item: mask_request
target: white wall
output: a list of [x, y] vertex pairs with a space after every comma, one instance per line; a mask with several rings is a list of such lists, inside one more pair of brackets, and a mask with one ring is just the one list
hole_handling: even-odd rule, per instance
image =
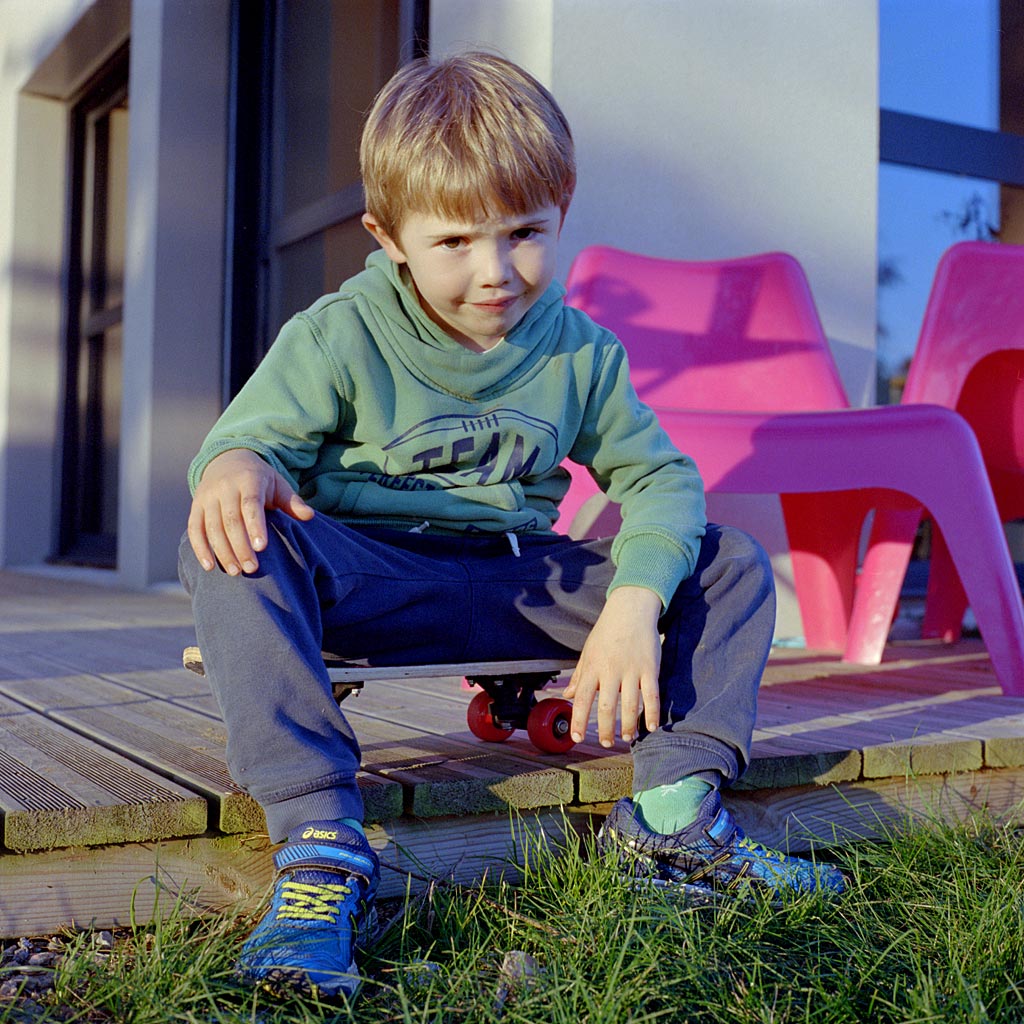
[[176, 577], [178, 539], [184, 530], [189, 502], [185, 478], [187, 465], [221, 406], [221, 382], [230, 0], [45, 0], [8, 0], [0, 12], [0, 142], [0, 191], [0, 565], [37, 564], [52, 554], [58, 513], [63, 367], [62, 313], [68, 102], [81, 85], [130, 34], [128, 229], [124, 308], [123, 394], [120, 454], [117, 582], [139, 587]]
[[129, 212], [124, 311], [124, 379], [118, 536], [118, 581], [135, 588], [176, 577], [178, 542], [185, 528], [190, 501], [186, 483], [187, 466], [220, 409], [224, 293], [229, 27], [229, 0], [185, 4], [178, 0], [132, 0], [128, 208]]
[[788, 250], [804, 264], [853, 404], [868, 404], [873, 396], [874, 377], [878, 135], [877, 0], [846, 0], [841, 4], [823, 4], [818, 0], [507, 0], [431, 0], [431, 46], [434, 54], [483, 45], [520, 62], [549, 86], [567, 114], [577, 142], [580, 184], [563, 235], [563, 274], [573, 254], [587, 244], [608, 243], [653, 254], [689, 258], [717, 258], [773, 249]]
[[[794, 254], [805, 268], [852, 404], [871, 404], [874, 392], [878, 130], [877, 0], [846, 0], [841, 4], [807, 0], [495, 0], [431, 0], [431, 48], [435, 55], [475, 47], [491, 48], [524, 65], [550, 87], [570, 120], [577, 145], [580, 184], [563, 233], [561, 274], [581, 247], [601, 242], [665, 257], [720, 258], [779, 248]], [[713, 496], [711, 515], [753, 531], [772, 553], [780, 589], [779, 636], [799, 635], [801, 626], [792, 598], [785, 537], [776, 501], [737, 496]]]
[[[53, 440], [56, 432], [56, 391], [59, 383], [55, 363], [60, 347], [60, 304], [52, 301], [61, 279], [63, 213], [60, 203], [26, 204], [16, 190], [16, 180], [31, 181], [37, 190], [63, 196], [65, 115], [61, 104], [51, 99], [21, 95], [24, 86], [89, 4], [89, 0], [7, 0], [0, 12], [0, 311], [0, 564], [35, 561], [49, 553], [55, 488]], [[14, 301], [15, 284], [19, 290], [17, 310]]]

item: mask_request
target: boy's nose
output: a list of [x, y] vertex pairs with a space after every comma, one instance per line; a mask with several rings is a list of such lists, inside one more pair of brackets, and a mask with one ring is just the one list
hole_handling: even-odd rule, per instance
[[511, 277], [511, 264], [510, 253], [506, 247], [499, 245], [485, 247], [480, 254], [480, 262], [478, 266], [479, 277], [482, 284], [492, 286], [499, 286], [508, 282]]

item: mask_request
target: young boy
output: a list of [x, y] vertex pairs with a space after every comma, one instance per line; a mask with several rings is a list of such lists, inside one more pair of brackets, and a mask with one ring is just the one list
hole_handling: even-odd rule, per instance
[[[208, 675], [228, 728], [230, 771], [264, 808], [279, 872], [272, 904], [243, 949], [241, 970], [252, 979], [352, 995], [358, 983], [353, 951], [372, 930], [379, 863], [363, 835], [357, 738], [332, 699], [321, 650], [390, 664], [580, 656], [566, 694], [575, 699], [570, 732], [581, 740], [595, 699], [600, 743], [611, 746], [616, 724], [634, 751], [634, 797], [616, 804], [599, 837], [640, 874], [662, 884], [751, 879], [772, 890], [842, 889], [839, 872], [767, 850], [745, 838], [722, 805], [718, 791], [747, 767], [759, 680], [772, 642], [774, 598], [770, 565], [755, 541], [736, 531], [706, 524], [702, 485], [693, 462], [676, 450], [631, 387], [623, 348], [615, 337], [563, 302], [563, 290], [553, 282], [558, 237], [575, 185], [573, 142], [564, 116], [547, 90], [520, 68], [496, 56], [478, 53], [407, 65], [384, 87], [369, 115], [361, 145], [367, 228], [380, 245], [362, 273], [287, 322], [264, 361], [215, 426], [189, 470], [194, 500], [180, 559]], [[586, 465], [624, 513], [615, 539], [574, 542], [552, 531], [569, 479], [561, 464], [567, 458]]]

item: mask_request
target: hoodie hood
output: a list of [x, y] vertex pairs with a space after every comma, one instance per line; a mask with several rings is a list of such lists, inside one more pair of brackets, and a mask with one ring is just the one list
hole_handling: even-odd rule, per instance
[[554, 281], [499, 344], [486, 352], [472, 352], [447, 335], [423, 310], [408, 271], [388, 258], [381, 249], [368, 256], [365, 270], [348, 281], [336, 295], [324, 298], [323, 303], [339, 297], [355, 299], [379, 346], [388, 346], [413, 376], [442, 393], [473, 401], [486, 400], [529, 378], [555, 349], [562, 332], [564, 287]]

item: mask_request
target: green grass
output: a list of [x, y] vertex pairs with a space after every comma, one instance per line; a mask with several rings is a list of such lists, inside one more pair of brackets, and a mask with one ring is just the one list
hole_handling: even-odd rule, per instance
[[[587, 841], [554, 854], [539, 846], [533, 848], [522, 884], [472, 888], [437, 885], [429, 892], [383, 908], [391, 923], [363, 965], [368, 978], [354, 1010], [300, 999], [279, 1000], [236, 984], [231, 965], [251, 921], [171, 919], [162, 924], [130, 929], [104, 963], [94, 962], [88, 935], [77, 938], [43, 1004], [0, 1003], [0, 1021], [247, 1022], [266, 1024], [357, 1020], [361, 1022], [587, 1024], [678, 1022], [1005, 1022], [1024, 1022], [1024, 836], [979, 817], [964, 826], [916, 826], [888, 836], [885, 843], [860, 844], [835, 855], [852, 881], [849, 893], [836, 900], [802, 895], [773, 908], [767, 901], [734, 901], [696, 909], [652, 893], [632, 893], [618, 884], [613, 865], [590, 861]], [[510, 984], [501, 964], [512, 950], [533, 958], [539, 970], [530, 981]]]

